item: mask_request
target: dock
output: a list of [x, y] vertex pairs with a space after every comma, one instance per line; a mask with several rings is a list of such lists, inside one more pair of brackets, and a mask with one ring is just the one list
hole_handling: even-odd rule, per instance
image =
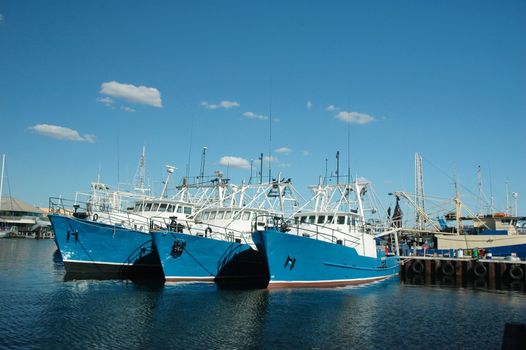
[[477, 286], [492, 289], [509, 289], [525, 291], [526, 279], [526, 261], [522, 261], [518, 259], [509, 259], [494, 257], [490, 259], [477, 257], [454, 257], [432, 256], [400, 256], [400, 276], [403, 281], [413, 282], [417, 284], [430, 284], [441, 280], [447, 284], [462, 286], [468, 283], [472, 283]]

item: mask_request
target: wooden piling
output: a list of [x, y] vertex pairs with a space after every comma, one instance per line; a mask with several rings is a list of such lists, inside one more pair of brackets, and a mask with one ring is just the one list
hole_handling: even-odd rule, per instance
[[432, 271], [432, 261], [430, 260], [425, 260], [424, 265], [425, 263], [425, 279], [426, 283], [429, 283], [431, 281]]
[[455, 260], [455, 273], [457, 284], [459, 284], [462, 282], [463, 272], [463, 265], [461, 260], [457, 260], [456, 262]]
[[488, 284], [490, 289], [495, 289], [495, 272], [496, 268], [495, 263], [489, 263], [488, 266]]

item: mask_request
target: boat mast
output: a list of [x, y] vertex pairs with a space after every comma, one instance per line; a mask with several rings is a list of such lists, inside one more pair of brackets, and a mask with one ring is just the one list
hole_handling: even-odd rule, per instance
[[336, 172], [337, 182], [337, 186], [339, 183], [339, 177], [340, 173], [339, 168], [339, 163], [340, 153], [341, 152], [337, 151], [336, 155], [337, 167]]
[[168, 185], [170, 181], [171, 177], [176, 169], [176, 166], [166, 165], [166, 169], [168, 174], [163, 188], [160, 197], [160, 199], [163, 199], [165, 197]]
[[514, 216], [516, 217], [518, 214], [518, 193], [513, 191], [512, 196], [514, 200]]
[[[419, 153], [415, 153], [415, 204], [423, 211], [425, 211], [424, 204], [424, 183], [423, 174], [422, 157]], [[425, 226], [425, 216], [420, 215], [420, 213], [417, 209], [416, 214], [416, 225], [418, 230], [424, 230]]]
[[141, 156], [138, 165], [137, 170], [135, 175], [134, 184], [135, 188], [133, 190], [141, 192], [143, 195], [149, 190], [145, 188], [146, 169], [145, 166], [145, 146], [143, 146]]
[[462, 233], [461, 217], [462, 215], [462, 204], [460, 199], [460, 195], [458, 189], [458, 183], [455, 179], [455, 190], [456, 194], [454, 199], [456, 207], [456, 213], [457, 231], [457, 235], [463, 234]]
[[206, 153], [207, 148], [205, 145], [202, 150], [201, 164], [200, 169], [200, 176], [199, 178], [202, 183], [204, 176], [205, 163], [206, 155]]
[[1, 202], [3, 186], [4, 173], [5, 159], [5, 154], [3, 154], [2, 159], [2, 168], [0, 180], [0, 211], [1, 209]]

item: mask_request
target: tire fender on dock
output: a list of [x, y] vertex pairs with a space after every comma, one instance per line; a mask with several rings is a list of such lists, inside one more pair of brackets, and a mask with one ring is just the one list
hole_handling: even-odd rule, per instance
[[411, 267], [412, 271], [416, 274], [420, 274], [424, 272], [425, 268], [424, 264], [420, 260], [416, 260], [412, 262]]
[[445, 261], [442, 266], [441, 269], [442, 274], [445, 276], [453, 276], [455, 273], [455, 267], [451, 261]]
[[473, 269], [473, 271], [474, 275], [480, 278], [481, 278], [485, 277], [488, 271], [486, 265], [485, 267], [484, 263], [478, 262]]
[[513, 265], [509, 268], [508, 273], [511, 279], [516, 280], [521, 280], [524, 276], [524, 272], [520, 265]]

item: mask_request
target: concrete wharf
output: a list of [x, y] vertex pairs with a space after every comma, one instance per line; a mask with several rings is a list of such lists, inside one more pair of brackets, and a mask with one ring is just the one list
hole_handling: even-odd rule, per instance
[[515, 286], [513, 289], [526, 291], [526, 261], [522, 261], [517, 258], [513, 259], [509, 259], [497, 257], [488, 258], [472, 257], [454, 257], [432, 256], [400, 256], [400, 276], [403, 281], [410, 281], [416, 279], [424, 283], [432, 283], [438, 280], [446, 279], [454, 284], [461, 285], [467, 281], [471, 281], [480, 285], [484, 285], [491, 289], [498, 288], [503, 285], [507, 285], [511, 284]]

